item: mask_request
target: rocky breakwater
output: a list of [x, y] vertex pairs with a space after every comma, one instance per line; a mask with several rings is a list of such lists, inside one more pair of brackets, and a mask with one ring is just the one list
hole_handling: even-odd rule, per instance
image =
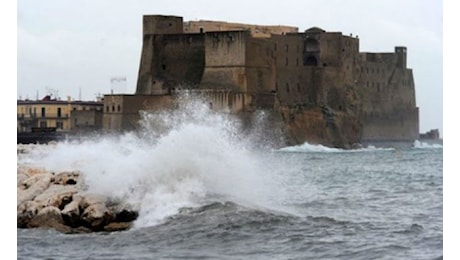
[[125, 230], [131, 228], [133, 221], [137, 219], [138, 215], [138, 209], [134, 206], [122, 201], [122, 200], [111, 198], [99, 194], [87, 193], [82, 174], [78, 172], [50, 172], [44, 169], [32, 168], [18, 165], [17, 172], [17, 228], [53, 228], [64, 233], [80, 233], [105, 231], [109, 232]]

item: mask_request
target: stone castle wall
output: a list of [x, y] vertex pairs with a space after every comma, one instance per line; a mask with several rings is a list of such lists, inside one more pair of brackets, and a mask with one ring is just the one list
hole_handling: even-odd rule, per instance
[[253, 37], [269, 37], [273, 34], [277, 34], [298, 33], [298, 27], [276, 25], [278, 26], [255, 25], [249, 24], [235, 23], [231, 23], [219, 21], [212, 21], [200, 20], [198, 21], [192, 21], [184, 22], [184, 33], [200, 33], [222, 31], [240, 31], [249, 30]]
[[[415, 102], [415, 89], [412, 71], [406, 67], [407, 51], [405, 47], [396, 47], [393, 53], [362, 53], [359, 49], [359, 39], [339, 32], [327, 32], [315, 26], [302, 33], [295, 27], [249, 25], [207, 21], [187, 22], [183, 23], [180, 17], [148, 16], [144, 18], [144, 38], [136, 96], [140, 95], [147, 101], [149, 96], [173, 95], [175, 90], [181, 88], [201, 91], [213, 109], [240, 113], [253, 112], [259, 109], [268, 109], [279, 116], [273, 116], [274, 120], [280, 120], [292, 143], [299, 143], [307, 141], [343, 147], [365, 140], [412, 140], [418, 137], [418, 109]], [[111, 123], [121, 127], [131, 125], [112, 111]], [[122, 103], [133, 102], [131, 97], [125, 97]], [[132, 110], [126, 110], [128, 118]], [[132, 107], [133, 113], [140, 108]]]

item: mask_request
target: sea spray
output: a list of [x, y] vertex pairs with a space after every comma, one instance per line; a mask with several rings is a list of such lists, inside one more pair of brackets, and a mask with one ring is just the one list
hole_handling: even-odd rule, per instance
[[413, 148], [418, 149], [439, 149], [443, 148], [443, 145], [438, 143], [430, 143], [424, 142], [417, 140], [415, 140], [413, 144]]
[[89, 192], [119, 198], [138, 205], [140, 209], [139, 217], [135, 224], [138, 227], [156, 225], [166, 218], [179, 212], [180, 208], [198, 206], [217, 200], [231, 201], [244, 205], [265, 207], [270, 204], [270, 199], [277, 196], [272, 193], [277, 189], [269, 177], [270, 169], [261, 157], [259, 152], [254, 150], [250, 137], [241, 134], [241, 123], [229, 114], [214, 112], [207, 107], [207, 103], [194, 97], [186, 96], [180, 100], [176, 109], [155, 112], [143, 111], [140, 132], [131, 132], [116, 136], [101, 136], [77, 142], [68, 141], [33, 149], [26, 157], [18, 158], [18, 164], [25, 163], [35, 167], [42, 167], [52, 171], [62, 171], [77, 170], [81, 172]]

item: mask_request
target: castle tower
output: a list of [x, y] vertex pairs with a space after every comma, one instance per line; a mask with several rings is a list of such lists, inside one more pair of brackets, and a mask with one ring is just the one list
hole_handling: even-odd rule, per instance
[[179, 34], [183, 33], [183, 17], [174, 16], [152, 15], [143, 15], [143, 35], [154, 34]]
[[136, 94], [149, 95], [159, 95], [167, 93], [167, 90], [163, 87], [163, 83], [155, 80], [152, 76], [157, 68], [153, 62], [153, 58], [155, 55], [155, 49], [154, 40], [157, 35], [178, 34], [183, 34], [183, 18], [176, 16], [150, 15], [143, 15], [143, 43], [137, 83]]
[[396, 46], [395, 48], [395, 52], [397, 55], [397, 67], [404, 68], [408, 67], [407, 66], [407, 51], [406, 47], [400, 46]]

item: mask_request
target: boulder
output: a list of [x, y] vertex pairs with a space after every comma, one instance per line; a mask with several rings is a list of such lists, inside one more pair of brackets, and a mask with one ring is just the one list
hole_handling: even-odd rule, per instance
[[139, 207], [126, 203], [123, 199], [104, 196], [99, 194], [85, 193], [86, 188], [83, 177], [78, 171], [61, 172], [56, 174], [52, 173], [40, 168], [34, 168], [18, 165], [17, 172], [17, 228], [52, 228], [63, 233], [85, 233], [97, 231], [105, 231], [109, 232], [126, 230], [132, 227], [132, 222], [138, 217]]
[[106, 205], [107, 201], [108, 203], [108, 198], [105, 196], [99, 194], [95, 194], [89, 193], [91, 194], [86, 194], [82, 195], [82, 199], [80, 202], [80, 206], [83, 210], [84, 209], [91, 205], [96, 204], [101, 204]]
[[113, 222], [109, 224], [105, 226], [104, 226], [103, 230], [109, 232], [121, 231], [130, 229], [132, 226], [132, 222]]
[[18, 187], [17, 201], [17, 205], [19, 205], [24, 202], [32, 200], [37, 196], [42, 193], [48, 188], [53, 177], [52, 175], [48, 173], [49, 174], [41, 174], [35, 175], [29, 178], [22, 182], [23, 184], [23, 188], [25, 189], [19, 188]]
[[77, 188], [74, 186], [65, 186], [61, 185], [51, 184], [48, 188], [40, 194], [35, 197], [34, 201], [44, 206], [44, 207], [51, 206], [58, 207], [56, 208], [63, 209], [66, 204], [70, 203], [74, 194], [78, 192]]
[[77, 195], [78, 196], [73, 196], [73, 201], [68, 204], [67, 204], [61, 212], [62, 217], [65, 223], [70, 226], [73, 227], [77, 227], [81, 225], [80, 214], [81, 216], [81, 211], [79, 206], [80, 202], [82, 199], [82, 197]]
[[17, 227], [22, 228], [26, 228], [31, 219], [36, 216], [39, 210], [41, 209], [37, 203], [32, 201], [26, 201], [17, 206]]
[[114, 221], [117, 222], [129, 222], [133, 221], [138, 218], [138, 216], [139, 208], [130, 204], [124, 203], [125, 204], [120, 204], [112, 208], [112, 210], [114, 213]]
[[27, 225], [27, 227], [31, 228], [44, 227], [48, 228], [52, 228], [64, 233], [72, 233], [72, 228], [65, 225], [60, 212], [59, 208], [53, 206], [49, 206], [39, 210], [37, 214], [31, 219]]
[[101, 229], [106, 225], [113, 220], [113, 215], [104, 204], [100, 203], [98, 203], [87, 206], [81, 216], [81, 220], [87, 224], [85, 226], [89, 227], [94, 230], [97, 231]]
[[67, 185], [74, 185], [78, 183], [80, 175], [80, 173], [75, 171], [76, 172], [62, 172], [58, 174], [56, 174], [54, 182], [54, 184]]

